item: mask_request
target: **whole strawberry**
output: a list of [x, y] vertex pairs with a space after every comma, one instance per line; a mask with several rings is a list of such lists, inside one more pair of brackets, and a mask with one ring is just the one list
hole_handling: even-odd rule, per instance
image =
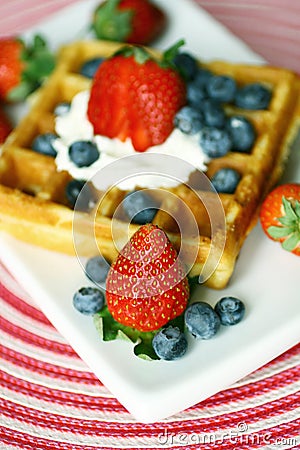
[[173, 67], [171, 63], [173, 56], [181, 42], [164, 54], [163, 60], [159, 62], [155, 60], [141, 47], [125, 47], [119, 52], [101, 64], [94, 78], [88, 106], [88, 117], [94, 128], [94, 133], [106, 136], [110, 138], [118, 138], [123, 141], [130, 137], [135, 150], [142, 152], [152, 146], [161, 144], [168, 138], [174, 127], [174, 118], [178, 110], [186, 103], [186, 90], [185, 83], [179, 74]]
[[108, 309], [115, 320], [124, 325], [132, 327], [140, 331], [150, 331], [157, 330], [171, 320], [183, 313], [186, 307], [189, 296], [189, 285], [176, 251], [162, 229], [152, 224], [148, 224], [140, 227], [123, 249], [111, 267], [106, 282], [106, 296]]
[[283, 248], [288, 251], [300, 256], [300, 184], [294, 183], [287, 183], [278, 186], [268, 194], [261, 207], [260, 214], [260, 219], [263, 230], [270, 239], [281, 242]]
[[35, 36], [31, 45], [28, 45], [23, 41], [17, 37], [1, 38], [0, 41], [0, 100], [7, 102], [12, 102], [23, 101], [32, 92], [39, 87], [43, 80], [50, 74], [54, 67], [54, 56], [47, 48], [45, 40], [39, 36]]
[[9, 119], [3, 109], [0, 106], [0, 144], [2, 144], [6, 139], [9, 134], [12, 130], [12, 125]]
[[150, 43], [162, 33], [166, 26], [166, 16], [164, 12], [149, 0], [107, 0], [100, 5], [95, 11], [93, 21], [93, 28], [97, 37], [100, 39], [131, 43], [145, 45]]

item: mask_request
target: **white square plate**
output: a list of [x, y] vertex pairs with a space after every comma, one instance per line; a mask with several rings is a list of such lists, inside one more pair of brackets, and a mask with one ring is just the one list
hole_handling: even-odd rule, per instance
[[[9, 269], [33, 298], [48, 318], [105, 385], [132, 414], [139, 421], [152, 422], [168, 417], [202, 400], [227, 387], [299, 342], [300, 330], [299, 275], [300, 259], [284, 251], [266, 238], [258, 225], [247, 239], [240, 255], [234, 275], [228, 288], [222, 291], [216, 291], [201, 287], [197, 294], [199, 299], [215, 304], [218, 299], [227, 294], [237, 296], [245, 302], [247, 311], [244, 321], [229, 329], [224, 327], [215, 338], [209, 341], [192, 341], [187, 354], [180, 360], [172, 362], [156, 361], [150, 362], [134, 357], [130, 343], [121, 341], [102, 342], [92, 324], [92, 319], [81, 315], [75, 311], [72, 305], [73, 293], [88, 282], [77, 259], [38, 248], [19, 242], [7, 235], [0, 234], [0, 257]], [[168, 31], [156, 46], [165, 49], [180, 38], [185, 38], [186, 48], [199, 57], [207, 60], [216, 58], [261, 64], [263, 60], [190, 0], [174, 0], [167, 2], [160, 0], [171, 20]], [[92, 10], [98, 2], [92, 0], [79, 2], [55, 15], [28, 32], [42, 32], [54, 47], [80, 37], [90, 20]], [[300, 181], [299, 156], [294, 151], [285, 175], [285, 180]]]

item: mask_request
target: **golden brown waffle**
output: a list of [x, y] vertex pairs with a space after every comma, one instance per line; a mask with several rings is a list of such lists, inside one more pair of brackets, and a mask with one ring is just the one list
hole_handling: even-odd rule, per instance
[[[74, 255], [72, 227], [73, 211], [68, 205], [65, 195], [65, 187], [71, 178], [67, 172], [57, 172], [53, 158], [36, 153], [30, 150], [35, 135], [54, 130], [54, 108], [58, 103], [71, 100], [75, 94], [90, 87], [90, 81], [77, 72], [84, 61], [96, 56], [108, 57], [118, 48], [119, 44], [97, 41], [82, 41], [66, 46], [60, 51], [57, 68], [35, 97], [29, 112], [11, 134], [4, 145], [0, 162], [0, 229], [7, 231], [19, 239], [53, 250]], [[237, 112], [250, 118], [257, 130], [257, 139], [250, 154], [230, 152], [226, 156], [212, 160], [208, 165], [207, 174], [209, 178], [221, 167], [234, 167], [243, 175], [234, 194], [224, 194], [220, 195], [225, 214], [226, 228], [226, 238], [224, 250], [216, 269], [206, 284], [214, 288], [222, 288], [228, 283], [234, 268], [237, 256], [246, 237], [256, 222], [259, 205], [266, 193], [280, 177], [292, 141], [300, 125], [299, 81], [296, 75], [285, 69], [262, 66], [232, 64], [224, 62], [213, 62], [206, 65], [210, 70], [218, 74], [227, 74], [233, 76], [239, 85], [252, 82], [260, 82], [271, 87], [273, 94], [269, 109], [262, 111], [247, 111], [228, 106], [228, 113]], [[171, 191], [191, 208], [199, 227], [201, 238], [197, 243], [197, 257], [190, 274], [195, 275], [200, 273], [211, 249], [211, 233], [209, 221], [205, 208], [193, 191], [183, 184]], [[102, 254], [109, 260], [114, 259], [117, 253], [111, 234], [111, 217], [126, 193], [114, 187], [105, 195], [99, 207], [95, 224], [95, 236]], [[165, 205], [162, 197], [161, 206], [153, 222], [162, 227], [176, 245], [180, 247], [180, 237], [174, 220], [163, 211]], [[89, 238], [82, 229], [80, 249], [89, 256]], [[195, 247], [195, 241], [187, 239], [182, 242], [183, 254], [188, 260], [189, 251]], [[200, 196], [208, 198], [217, 194], [199, 192]], [[130, 225], [128, 233], [132, 234], [138, 225]]]

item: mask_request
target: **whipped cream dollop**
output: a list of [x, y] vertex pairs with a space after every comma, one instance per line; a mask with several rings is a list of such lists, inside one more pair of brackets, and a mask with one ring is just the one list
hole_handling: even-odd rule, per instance
[[[53, 145], [58, 153], [55, 160], [58, 171], [68, 171], [74, 179], [91, 180], [99, 190], [110, 186], [105, 186], [105, 181], [101, 175], [101, 171], [109, 165], [128, 156], [137, 155], [131, 160], [135, 165], [136, 176], [124, 177], [120, 173], [116, 175], [115, 185], [122, 189], [133, 189], [137, 186], [148, 188], [165, 187], [172, 187], [188, 181], [190, 174], [195, 170], [205, 171], [209, 159], [202, 150], [197, 135], [190, 136], [183, 133], [176, 127], [163, 144], [148, 148], [144, 154], [135, 151], [130, 139], [123, 142], [116, 138], [112, 139], [104, 136], [94, 135], [92, 126], [87, 117], [87, 110], [90, 92], [82, 91], [73, 98], [70, 109], [67, 113], [56, 118], [55, 130], [58, 136]], [[69, 156], [69, 146], [73, 143], [82, 140], [95, 142], [100, 154], [99, 158], [94, 163], [87, 167], [77, 167]], [[158, 157], [161, 155], [172, 156], [175, 176], [169, 176], [170, 169], [165, 176], [162, 165], [166, 159]], [[156, 158], [142, 158], [145, 153], [159, 156]], [[145, 161], [148, 162], [145, 168]]]

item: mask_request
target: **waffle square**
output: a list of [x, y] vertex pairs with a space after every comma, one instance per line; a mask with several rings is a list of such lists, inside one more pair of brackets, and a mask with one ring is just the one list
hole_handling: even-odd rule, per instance
[[[94, 57], [108, 57], [120, 48], [120, 44], [97, 41], [79, 41], [61, 48], [56, 69], [34, 97], [28, 113], [15, 128], [3, 146], [0, 161], [0, 229], [10, 233], [19, 239], [48, 249], [75, 255], [72, 229], [74, 212], [68, 204], [64, 188], [72, 178], [68, 172], [57, 170], [54, 159], [31, 150], [32, 140], [39, 134], [54, 131], [54, 108], [58, 103], [71, 101], [76, 94], [91, 87], [91, 81], [79, 74], [79, 69], [84, 62]], [[241, 110], [231, 105], [226, 106], [227, 114], [242, 114], [254, 124], [258, 136], [250, 153], [230, 152], [225, 156], [213, 159], [209, 162], [206, 174], [210, 179], [219, 168], [228, 167], [236, 168], [242, 176], [234, 194], [219, 194], [225, 216], [225, 239], [221, 256], [206, 283], [210, 287], [218, 289], [225, 287], [229, 281], [234, 269], [238, 255], [246, 237], [256, 223], [260, 204], [267, 192], [280, 178], [293, 141], [300, 126], [300, 83], [297, 75], [283, 68], [228, 63], [224, 61], [214, 61], [204, 65], [214, 73], [233, 76], [240, 86], [253, 82], [259, 82], [270, 87], [272, 91], [272, 100], [267, 110]], [[193, 213], [200, 231], [201, 239], [196, 243], [197, 255], [190, 271], [191, 276], [201, 274], [212, 248], [211, 229], [207, 212], [199, 197], [209, 199], [217, 194], [201, 191], [182, 184], [170, 190], [176, 198], [181, 199]], [[94, 226], [94, 234], [101, 253], [110, 261], [118, 255], [111, 229], [112, 216], [127, 192], [114, 187], [104, 196], [98, 209]], [[187, 258], [196, 241], [187, 239], [182, 240], [172, 217], [164, 212], [164, 197], [158, 199], [161, 205], [153, 222], [163, 228], [177, 248], [183, 248], [183, 256]], [[82, 231], [80, 250], [86, 256], [90, 256], [89, 237]], [[132, 224], [126, 228], [127, 238], [139, 227]], [[82, 212], [83, 221], [86, 215]]]

